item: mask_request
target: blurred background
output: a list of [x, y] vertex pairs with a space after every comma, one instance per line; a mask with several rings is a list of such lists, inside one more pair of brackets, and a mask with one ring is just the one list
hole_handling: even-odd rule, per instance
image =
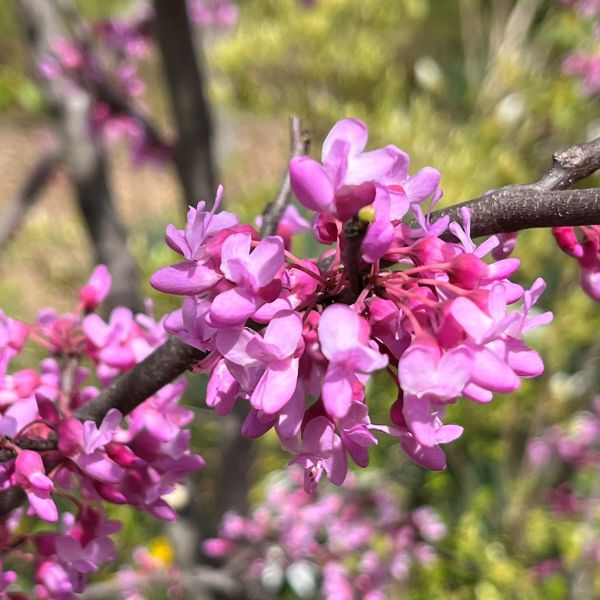
[[[174, 46], [184, 3], [165, 0], [145, 3], [125, 0], [46, 1], [57, 9], [66, 37], [86, 34], [103, 59], [98, 94], [108, 108], [91, 107], [103, 129], [94, 132], [113, 233], [132, 258], [122, 273], [139, 273], [126, 279], [119, 299], [139, 308], [139, 298], [152, 298], [157, 316], [177, 307], [177, 302], [154, 292], [147, 282], [152, 271], [174, 260], [162, 237], [167, 223], [184, 224], [186, 204], [212, 200], [216, 183], [224, 184], [224, 205], [250, 223], [277, 194], [289, 157], [288, 116], [295, 112], [310, 132], [313, 154], [318, 155], [323, 137], [340, 117], [357, 117], [368, 123], [372, 148], [392, 143], [410, 153], [413, 171], [429, 164], [441, 170], [445, 204], [458, 203], [500, 186], [534, 181], [550, 164], [552, 152], [600, 136], [600, 55], [597, 34], [599, 8], [593, 1], [523, 0], [241, 0], [237, 3], [189, 0], [187, 22], [197, 58], [177, 56]], [[547, 372], [536, 381], [526, 381], [517, 394], [496, 397], [488, 407], [464, 402], [450, 409], [450, 420], [466, 427], [463, 437], [446, 447], [449, 467], [444, 473], [427, 472], [408, 462], [392, 438], [371, 449], [370, 473], [353, 484], [363, 491], [382, 487], [406, 514], [420, 505], [432, 506], [445, 526], [445, 535], [431, 541], [432, 556], [413, 558], [389, 580], [386, 597], [467, 599], [544, 598], [600, 598], [600, 480], [599, 475], [600, 417], [594, 410], [594, 395], [599, 392], [600, 311], [579, 289], [577, 264], [560, 253], [547, 230], [521, 233], [515, 255], [522, 260], [519, 283], [527, 287], [541, 274], [549, 284], [539, 309], [554, 311], [554, 323], [536, 332], [530, 342], [543, 356]], [[30, 322], [45, 305], [68, 311], [74, 304], [76, 292], [98, 260], [116, 260], [95, 228], [77, 179], [77, 157], [58, 164], [51, 160], [57, 147], [77, 154], [77, 142], [63, 132], [66, 100], [57, 93], [57, 65], [41, 63], [39, 47], [25, 33], [19, 2], [0, 2], [0, 213], [0, 305], [7, 314]], [[201, 539], [216, 534], [220, 517], [228, 509], [244, 511], [263, 502], [287, 461], [273, 435], [249, 445], [238, 441], [236, 423], [223, 422], [204, 406], [202, 382], [194, 378], [186, 402], [195, 409], [194, 450], [206, 457], [207, 467], [178, 499], [184, 526], [167, 529], [149, 517], [114, 509], [127, 524], [118, 537], [122, 563], [131, 563], [133, 549], [144, 545], [157, 566], [186, 569], [191, 561], [220, 562], [201, 553]], [[299, 561], [309, 564], [301, 578], [288, 568], [301, 559], [266, 551], [279, 545], [276, 535], [251, 556], [238, 556], [237, 572], [257, 581], [256, 597], [323, 597], [321, 566], [313, 555]], [[108, 19], [139, 24], [140, 50], [122, 48], [105, 30], [88, 26]], [[345, 561], [348, 570], [361, 571], [368, 550], [385, 559], [389, 547], [372, 537]], [[375, 399], [374, 421], [385, 422], [392, 397], [376, 378], [369, 396]], [[129, 103], [127, 110], [115, 111], [116, 100], [102, 96], [104, 83]], [[193, 123], [181, 102], [181, 93], [192, 98]], [[248, 485], [226, 476], [237, 469], [248, 474]], [[145, 591], [141, 597], [160, 598], [178, 591]], [[312, 251], [309, 240], [299, 240], [295, 254]], [[146, 119], [161, 140], [149, 145]], [[185, 80], [179, 98], [171, 80], [176, 75]], [[189, 156], [205, 156], [204, 163], [185, 164]], [[32, 173], [42, 184], [31, 194]], [[231, 464], [244, 454], [241, 468]], [[334, 493], [324, 481], [322, 493]], [[585, 187], [600, 184], [598, 176]]]

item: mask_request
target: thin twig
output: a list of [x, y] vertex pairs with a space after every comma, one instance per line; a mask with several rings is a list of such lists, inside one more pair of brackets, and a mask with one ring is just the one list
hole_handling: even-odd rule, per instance
[[[286, 169], [286, 173], [277, 197], [272, 202], [268, 204], [262, 216], [262, 224], [259, 232], [264, 237], [276, 234], [277, 227], [290, 200], [291, 196], [291, 186], [290, 182], [289, 169]], [[292, 115], [290, 119], [291, 157], [308, 154], [310, 145], [310, 139], [307, 131], [301, 129], [301, 123], [298, 116]]]

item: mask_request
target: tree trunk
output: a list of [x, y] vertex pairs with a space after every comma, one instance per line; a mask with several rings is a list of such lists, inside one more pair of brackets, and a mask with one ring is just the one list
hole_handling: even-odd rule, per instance
[[186, 204], [194, 207], [201, 199], [211, 205], [215, 192], [215, 177], [213, 159], [213, 127], [211, 114], [205, 91], [205, 80], [202, 61], [198, 59], [199, 49], [195, 47], [185, 0], [154, 0], [156, 36], [162, 56], [164, 69], [168, 85], [177, 132], [175, 151], [175, 161]]

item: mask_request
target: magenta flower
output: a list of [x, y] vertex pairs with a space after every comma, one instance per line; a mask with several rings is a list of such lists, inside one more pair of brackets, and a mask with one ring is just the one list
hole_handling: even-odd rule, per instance
[[210, 308], [210, 321], [213, 326], [228, 327], [242, 324], [259, 308], [266, 303], [275, 300], [280, 290], [266, 288], [272, 282], [284, 264], [284, 248], [282, 239], [275, 236], [268, 237], [260, 241], [251, 252], [251, 235], [242, 233], [231, 235], [223, 242], [220, 268], [226, 279], [237, 285], [215, 297]]
[[368, 407], [363, 402], [353, 402], [346, 416], [338, 421], [338, 425], [341, 439], [353, 460], [359, 466], [364, 468], [368, 466], [369, 462], [368, 448], [373, 445], [377, 444], [377, 438], [368, 430], [371, 423], [368, 414]]
[[359, 375], [384, 368], [388, 363], [388, 358], [370, 345], [368, 340], [369, 327], [367, 322], [348, 306], [336, 304], [326, 308], [320, 318], [318, 328], [319, 341], [322, 353], [330, 362], [323, 382], [322, 395], [327, 413], [337, 418], [344, 418], [349, 411], [353, 396], [353, 386], [360, 381]]
[[111, 409], [104, 418], [99, 428], [90, 420], [83, 423], [72, 417], [66, 419], [60, 423], [57, 430], [59, 441], [59, 450], [68, 457], [87, 475], [93, 479], [105, 483], [111, 484], [118, 483], [123, 479], [124, 470], [105, 453], [103, 447], [113, 439], [120, 422], [122, 415], [117, 409]]
[[322, 165], [308, 157], [294, 157], [290, 163], [290, 177], [292, 189], [300, 202], [306, 207], [319, 213], [331, 214], [344, 221], [356, 214], [360, 208], [374, 202], [376, 195], [375, 182], [386, 186], [391, 196], [390, 218], [394, 220], [402, 218], [408, 209], [408, 202], [425, 200], [436, 188], [439, 182], [439, 174], [436, 170], [428, 168], [421, 171], [411, 178], [407, 177], [409, 161], [407, 154], [392, 145], [369, 152], [364, 152], [368, 136], [366, 125], [357, 119], [343, 119], [334, 126], [323, 143], [322, 154]]
[[332, 483], [336, 485], [341, 485], [345, 479], [347, 472], [347, 461], [341, 440], [335, 432], [331, 423], [326, 417], [317, 417], [307, 423], [302, 434], [302, 438], [298, 448], [294, 451], [294, 455], [289, 464], [298, 464], [305, 469], [304, 486], [306, 492], [310, 493], [314, 491], [324, 471]]
[[25, 450], [20, 452], [15, 461], [15, 472], [14, 476], [16, 485], [19, 485], [25, 492], [32, 508], [39, 517], [45, 521], [54, 522], [58, 521], [58, 515], [57, 508], [50, 494], [54, 487], [51, 479], [46, 476], [43, 462], [39, 454], [33, 451]]
[[212, 255], [208, 247], [210, 240], [223, 231], [237, 225], [239, 219], [234, 214], [224, 211], [216, 213], [222, 197], [222, 186], [219, 186], [213, 207], [210, 212], [203, 211], [205, 205], [202, 201], [197, 208], [190, 207], [187, 217], [187, 225], [185, 230], [178, 230], [172, 225], [168, 225], [166, 233], [166, 241], [170, 248], [184, 257], [184, 261], [158, 270], [151, 278], [150, 283], [156, 289], [163, 292], [181, 295], [198, 294], [209, 289], [217, 283], [221, 278], [211, 259]]
[[106, 265], [98, 265], [94, 270], [87, 284], [79, 289], [79, 297], [81, 309], [87, 312], [95, 310], [107, 296], [111, 286], [111, 277]]
[[115, 560], [116, 556], [116, 552], [114, 542], [106, 536], [97, 537], [91, 540], [82, 547], [81, 542], [72, 536], [67, 535], [56, 538], [56, 549], [59, 559], [80, 573], [90, 573], [95, 571], [104, 563]]

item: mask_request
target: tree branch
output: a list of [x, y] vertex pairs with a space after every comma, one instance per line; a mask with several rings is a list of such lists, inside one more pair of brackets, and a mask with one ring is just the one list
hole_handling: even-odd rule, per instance
[[[600, 189], [586, 189], [551, 191], [545, 191], [532, 188], [505, 188], [485, 196], [432, 213], [432, 222], [443, 216], [449, 216], [451, 220], [462, 222], [461, 210], [464, 206], [471, 210], [471, 236], [476, 237], [519, 231], [526, 229], [597, 224], [600, 223]], [[452, 234], [445, 234], [444, 238], [453, 238]]]
[[125, 416], [145, 400], [189, 369], [193, 363], [205, 357], [205, 353], [186, 344], [177, 338], [171, 337], [132, 369], [118, 377], [110, 387], [104, 389], [100, 395], [83, 406], [77, 411], [76, 416], [82, 420], [92, 420], [99, 424], [110, 409], [115, 408], [119, 409]]
[[[262, 223], [260, 231], [262, 237], [275, 235], [279, 223], [291, 197], [291, 186], [290, 182], [289, 169], [286, 169], [286, 173], [277, 197], [272, 202], [268, 204], [262, 216]], [[289, 124], [290, 128], [291, 157], [308, 154], [310, 147], [310, 138], [307, 131], [302, 130], [300, 119], [297, 115], [291, 115]]]
[[[566, 150], [553, 154], [553, 166], [536, 181], [530, 184], [508, 186], [491, 192], [480, 197], [431, 213], [431, 223], [442, 217], [449, 216], [451, 220], [462, 221], [461, 210], [464, 206], [471, 210], [471, 233], [474, 237], [519, 231], [523, 229], [600, 224], [600, 189], [588, 189], [563, 191], [574, 183], [587, 177], [600, 169], [600, 137], [590, 142], [572, 146]], [[445, 234], [446, 239], [453, 239], [452, 234]]]
[[4, 248], [10, 240], [22, 225], [28, 211], [40, 197], [42, 191], [55, 172], [61, 161], [62, 154], [57, 148], [53, 148], [40, 156], [20, 188], [8, 204], [0, 221], [0, 248]]

